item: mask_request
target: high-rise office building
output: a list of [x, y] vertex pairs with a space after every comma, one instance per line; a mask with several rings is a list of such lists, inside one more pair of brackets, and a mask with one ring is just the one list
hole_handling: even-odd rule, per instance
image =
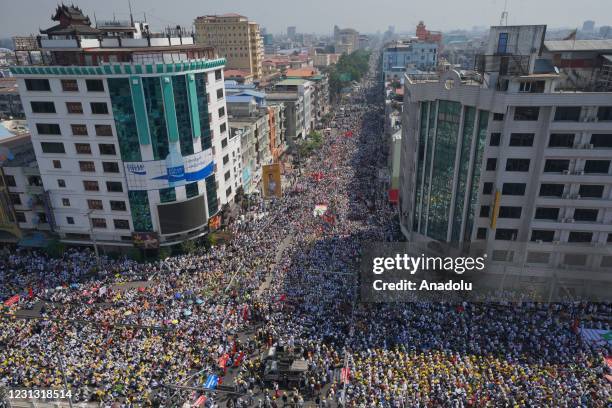
[[[612, 268], [612, 254], [609, 249], [612, 238], [612, 92], [591, 87], [589, 92], [556, 88], [565, 73], [554, 66], [554, 61], [544, 56], [547, 43], [544, 39], [546, 26], [502, 26], [491, 28], [486, 55], [479, 55], [475, 72], [469, 74], [450, 71], [438, 77], [431, 75], [406, 75], [402, 144], [400, 215], [402, 232], [410, 240], [440, 241], [463, 247], [466, 243], [482, 245], [491, 260], [531, 276], [554, 272], [559, 279], [581, 276], [585, 279], [601, 279], [601, 270]], [[595, 69], [593, 83], [597, 83]]]
[[233, 13], [221, 15], [208, 15], [199, 17], [195, 19], [196, 37], [196, 43], [206, 46], [214, 47], [219, 55], [227, 59], [227, 69], [236, 69], [250, 72], [257, 79], [262, 78], [262, 63], [264, 56], [264, 47], [259, 25], [255, 22], [249, 21], [247, 17]]
[[96, 243], [111, 246], [132, 245], [145, 239], [165, 245], [199, 236], [207, 232], [207, 222], [231, 196], [232, 179], [216, 176], [224, 173], [223, 141], [229, 136], [223, 87], [224, 59], [216, 58], [211, 48], [195, 44], [192, 37], [181, 31], [159, 35], [151, 33], [146, 23], [98, 23], [96, 28], [77, 7], [59, 6], [53, 18], [60, 24], [42, 32], [47, 36], [39, 38], [41, 48], [48, 57], [44, 66], [17, 66], [10, 69], [17, 79], [44, 188], [49, 195], [54, 217], [53, 229], [64, 241], [79, 244]]
[[296, 27], [294, 26], [291, 26], [287, 27], [287, 37], [292, 40], [295, 39], [296, 35]]

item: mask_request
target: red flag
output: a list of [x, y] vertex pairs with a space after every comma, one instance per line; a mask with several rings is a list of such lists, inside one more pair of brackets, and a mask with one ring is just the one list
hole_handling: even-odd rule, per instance
[[286, 301], [287, 297], [286, 294], [282, 294], [279, 298], [279, 301]]
[[34, 295], [32, 287], [29, 287], [28, 290], [28, 298], [31, 299], [35, 296]]
[[207, 399], [206, 396], [202, 395], [193, 403], [194, 408], [195, 407], [199, 407], [204, 406]]
[[20, 298], [20, 297], [18, 294], [11, 297], [7, 300], [4, 303], [5, 306], [10, 306], [18, 302]]
[[343, 383], [348, 384], [350, 377], [350, 369], [351, 368], [345, 367], [341, 369], [341, 380]]
[[249, 311], [248, 306], [245, 305], [243, 309], [243, 313], [242, 314], [243, 320], [247, 320], [248, 318], [248, 313]]

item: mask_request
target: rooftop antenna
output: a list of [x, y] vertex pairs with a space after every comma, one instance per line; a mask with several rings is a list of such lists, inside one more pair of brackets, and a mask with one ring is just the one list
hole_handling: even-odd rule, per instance
[[504, 10], [502, 12], [500, 21], [500, 25], [507, 26], [508, 24], [508, 15], [507, 6], [508, 0], [505, 0], [504, 6]]
[[131, 0], [128, 0], [129, 9], [130, 13], [130, 19], [131, 25], [133, 28], [134, 24], [134, 21], [132, 11]]

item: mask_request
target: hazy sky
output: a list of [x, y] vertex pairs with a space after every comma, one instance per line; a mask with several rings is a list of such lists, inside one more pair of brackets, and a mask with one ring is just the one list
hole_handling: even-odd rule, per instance
[[[412, 31], [419, 20], [423, 19], [431, 30], [446, 30], [454, 28], [470, 28], [475, 25], [486, 26], [498, 24], [505, 0], [214, 0], [131, 0], [136, 18], [141, 19], [145, 13], [154, 30], [170, 25], [190, 26], [197, 15], [235, 12], [245, 15], [259, 23], [273, 33], [286, 32], [286, 26], [296, 25], [298, 32], [331, 34], [334, 24], [344, 27], [352, 27], [363, 32], [385, 31], [388, 25], [395, 25], [397, 31]], [[508, 0], [509, 24], [546, 24], [550, 27], [581, 27], [584, 20], [593, 19], [597, 25], [612, 25], [612, 0]], [[47, 28], [51, 26], [50, 16], [60, 0], [0, 0], [0, 37], [37, 33], [39, 28]], [[112, 18], [114, 12], [118, 19], [128, 18], [128, 0], [73, 0], [75, 5], [79, 6], [93, 19], [95, 13], [98, 19]], [[68, 5], [72, 0], [65, 0]]]

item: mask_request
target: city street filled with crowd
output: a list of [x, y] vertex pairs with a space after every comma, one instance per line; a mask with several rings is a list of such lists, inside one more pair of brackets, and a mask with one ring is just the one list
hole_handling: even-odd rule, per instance
[[[280, 407], [287, 406], [405, 407], [608, 407], [612, 402], [612, 394], [603, 357], [612, 351], [587, 345], [570, 327], [578, 316], [611, 314], [610, 304], [501, 305], [434, 302], [371, 304], [358, 302], [359, 262], [363, 243], [399, 240], [397, 209], [390, 203], [378, 169], [385, 166], [387, 153], [382, 142], [382, 88], [376, 74], [377, 56], [374, 52], [370, 72], [347, 100], [336, 105], [334, 123], [322, 146], [310, 158], [286, 170], [283, 197], [256, 205], [240, 220], [227, 227], [232, 240], [192, 253], [147, 263], [101, 256], [99, 262], [92, 251], [71, 249], [57, 260], [36, 252], [4, 251], [0, 264], [0, 301], [21, 293], [21, 298], [0, 317], [0, 385], [9, 388], [71, 388], [73, 403], [94, 402], [109, 406], [178, 406], [204, 395], [208, 406]], [[307, 361], [307, 371], [296, 388], [280, 383], [263, 383], [261, 354], [274, 345], [300, 354]], [[222, 379], [220, 391], [204, 391], [203, 384], [212, 373]], [[321, 214], [312, 212], [317, 206], [327, 209]]]

